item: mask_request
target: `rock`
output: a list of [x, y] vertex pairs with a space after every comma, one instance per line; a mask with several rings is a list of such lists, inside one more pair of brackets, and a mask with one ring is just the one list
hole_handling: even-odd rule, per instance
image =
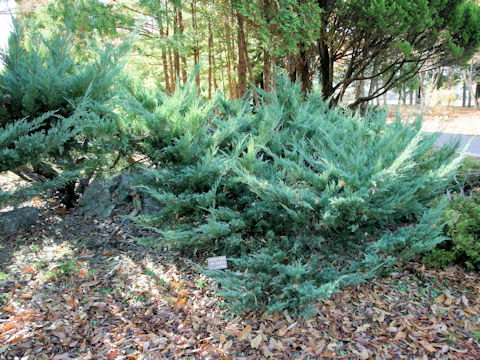
[[135, 187], [135, 176], [139, 176], [132, 173], [126, 173], [114, 178], [119, 183], [114, 192], [116, 203], [121, 204], [127, 204], [132, 202], [132, 197], [135, 192], [134, 185]]
[[142, 202], [142, 210], [143, 214], [147, 215], [151, 215], [160, 211], [163, 207], [161, 203], [159, 201], [149, 194], [145, 192], [141, 192]]
[[112, 195], [112, 191], [115, 187], [117, 181], [100, 181], [94, 180], [88, 187], [79, 201], [80, 211], [83, 215], [103, 218], [107, 218], [111, 216], [116, 205], [115, 204]]
[[135, 216], [140, 212], [147, 215], [153, 214], [161, 210], [163, 205], [143, 189], [135, 187], [144, 178], [150, 176], [146, 171], [142, 172], [128, 172], [120, 175], [110, 180], [103, 181], [97, 180], [93, 181], [88, 187], [79, 201], [80, 212], [87, 216], [103, 218], [110, 217], [115, 208], [133, 208], [137, 210]]
[[26, 229], [32, 225], [37, 221], [39, 213], [38, 209], [33, 207], [25, 207], [6, 212], [0, 212], [0, 233], [7, 235], [11, 235], [16, 233], [22, 228]]
[[131, 204], [135, 209], [139, 209], [144, 214], [148, 215], [156, 213], [162, 209], [162, 205], [153, 197], [143, 189], [135, 188], [140, 182], [142, 178], [147, 178], [151, 176], [148, 172], [144, 171], [138, 173], [131, 172], [123, 174], [116, 178], [118, 182], [118, 185], [114, 192], [115, 198], [117, 204]]

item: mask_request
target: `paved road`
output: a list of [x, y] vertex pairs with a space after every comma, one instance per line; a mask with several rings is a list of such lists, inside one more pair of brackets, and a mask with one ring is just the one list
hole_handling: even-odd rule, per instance
[[480, 136], [474, 136], [455, 134], [446, 133], [442, 133], [437, 140], [436, 145], [441, 146], [449, 142], [450, 140], [460, 138], [460, 150], [463, 150], [466, 145], [471, 141], [469, 147], [465, 150], [470, 156], [480, 157]]

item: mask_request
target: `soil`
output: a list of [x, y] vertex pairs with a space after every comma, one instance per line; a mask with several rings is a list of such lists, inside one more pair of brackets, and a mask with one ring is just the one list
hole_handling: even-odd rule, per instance
[[[103, 220], [82, 216], [77, 209], [67, 210], [52, 200], [34, 199], [26, 205], [39, 207], [40, 213], [37, 225], [0, 241], [0, 359], [143, 359], [291, 359], [480, 359], [480, 275], [455, 266], [443, 270], [426, 268], [419, 259], [397, 269], [388, 277], [375, 279], [356, 287], [349, 287], [315, 305], [316, 315], [308, 319], [290, 317], [289, 313], [232, 315], [217, 292], [218, 284], [205, 276], [180, 253], [160, 247], [154, 233], [137, 227], [123, 216], [130, 208]], [[150, 244], [143, 245], [137, 240], [153, 238]], [[14, 187], [15, 177], [2, 182]]]
[[[428, 108], [425, 112], [422, 119], [422, 130], [429, 132], [439, 132], [455, 134], [472, 135], [480, 135], [480, 110], [476, 110], [471, 108], [451, 107], [438, 107], [434, 108]], [[410, 106], [389, 106], [389, 118], [392, 118], [400, 112], [402, 119], [413, 118], [420, 114], [420, 110], [416, 107]]]

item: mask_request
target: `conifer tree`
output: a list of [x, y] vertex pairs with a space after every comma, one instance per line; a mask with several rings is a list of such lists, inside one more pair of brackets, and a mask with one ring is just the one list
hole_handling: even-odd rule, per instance
[[[122, 66], [121, 57], [127, 47], [107, 47], [103, 50], [93, 47], [89, 48], [89, 60], [77, 61], [72, 51], [72, 34], [66, 27], [60, 28], [50, 36], [45, 36], [31, 27], [27, 29], [16, 23], [15, 30], [10, 37], [8, 49], [2, 53], [2, 59], [5, 66], [0, 76], [0, 127], [2, 135], [0, 141], [1, 162], [0, 171], [13, 171], [24, 179], [37, 184], [34, 189], [47, 188], [51, 185], [59, 186], [64, 195], [63, 200], [66, 206], [72, 206], [75, 201], [75, 182], [79, 172], [82, 168], [84, 176], [89, 176], [97, 170], [111, 149], [109, 142], [101, 139], [105, 134], [115, 134], [118, 128], [117, 121], [107, 103], [112, 96], [112, 85]], [[5, 193], [3, 199], [7, 198]]]

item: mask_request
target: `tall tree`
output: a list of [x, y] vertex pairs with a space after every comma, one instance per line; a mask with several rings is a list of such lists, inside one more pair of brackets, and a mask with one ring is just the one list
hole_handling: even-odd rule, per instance
[[242, 16], [237, 12], [236, 15], [238, 28], [237, 33], [238, 60], [238, 97], [242, 97], [245, 95], [246, 91], [247, 78], [246, 75], [247, 71], [246, 56], [246, 45], [244, 29], [244, 25]]

